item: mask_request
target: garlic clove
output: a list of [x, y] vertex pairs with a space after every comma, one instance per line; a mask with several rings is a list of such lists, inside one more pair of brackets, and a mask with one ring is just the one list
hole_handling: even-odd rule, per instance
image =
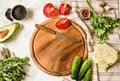
[[95, 8], [94, 8], [97, 13], [104, 13], [105, 9], [104, 11], [104, 8], [97, 5], [96, 4]]
[[96, 4], [97, 5], [101, 7], [105, 6], [105, 3], [102, 1], [97, 1]]
[[4, 59], [10, 56], [10, 53], [8, 49], [3, 47], [1, 47], [0, 50], [0, 59]]
[[111, 6], [107, 5], [104, 6], [105, 11], [108, 11], [113, 9]]
[[104, 13], [105, 11], [103, 7], [105, 4], [104, 2], [100, 1], [97, 2], [93, 4], [94, 8], [97, 13]]

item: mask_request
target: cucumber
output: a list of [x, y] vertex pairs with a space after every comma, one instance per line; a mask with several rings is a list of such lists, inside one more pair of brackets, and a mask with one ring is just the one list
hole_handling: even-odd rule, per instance
[[87, 71], [91, 65], [91, 61], [92, 60], [88, 59], [86, 60], [85, 60], [80, 69], [77, 80], [78, 80], [78, 81], [82, 79]]
[[91, 66], [86, 73], [84, 77], [84, 81], [91, 81], [92, 68]]
[[73, 61], [72, 65], [72, 69], [70, 70], [72, 70], [71, 77], [73, 79], [77, 79], [78, 74], [79, 72], [81, 60], [82, 60], [81, 57], [77, 56], [76, 56]]

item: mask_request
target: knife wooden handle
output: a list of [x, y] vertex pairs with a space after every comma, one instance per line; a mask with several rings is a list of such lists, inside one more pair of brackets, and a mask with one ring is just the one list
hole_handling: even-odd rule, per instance
[[40, 25], [36, 24], [36, 26], [35, 24], [36, 28], [41, 29], [47, 32], [54, 34], [55, 34], [57, 33], [53, 30], [42, 25]]

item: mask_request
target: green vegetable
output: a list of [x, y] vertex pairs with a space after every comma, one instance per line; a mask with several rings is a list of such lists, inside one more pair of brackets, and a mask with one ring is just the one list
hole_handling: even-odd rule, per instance
[[86, 0], [86, 2], [88, 6], [88, 7], [93, 14], [93, 19], [91, 23], [91, 25], [93, 28], [93, 32], [97, 38], [99, 38], [102, 43], [106, 42], [108, 39], [108, 38], [107, 34], [111, 34], [113, 32], [113, 28], [118, 26], [119, 25], [118, 20], [117, 18], [113, 18], [106, 16], [105, 16], [102, 14], [97, 14], [94, 10], [91, 4], [90, 0]]
[[84, 81], [91, 81], [92, 69], [92, 67], [90, 67], [86, 73], [84, 77]]
[[77, 79], [78, 73], [80, 68], [80, 64], [82, 60], [81, 57], [77, 56], [76, 56], [73, 61], [72, 68], [71, 78], [73, 79]]
[[0, 81], [19, 81], [23, 80], [26, 74], [24, 70], [24, 66], [29, 65], [28, 63], [29, 59], [28, 57], [20, 58], [21, 57], [11, 56], [13, 57], [9, 57], [3, 60], [0, 60]]
[[89, 68], [90, 68], [91, 64], [91, 60], [90, 59], [86, 59], [88, 60], [85, 60], [81, 67], [78, 75], [78, 80], [77, 78], [78, 81], [81, 80], [82, 80], [82, 79]]
[[0, 29], [0, 40], [1, 44], [3, 42], [5, 42], [10, 38], [15, 35], [18, 30], [20, 26], [21, 25], [17, 22], [13, 23], [9, 25], [5, 26], [1, 28]]

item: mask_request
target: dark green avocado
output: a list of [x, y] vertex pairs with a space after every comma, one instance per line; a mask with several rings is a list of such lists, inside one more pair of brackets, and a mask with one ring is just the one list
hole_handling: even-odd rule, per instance
[[0, 29], [0, 43], [6, 42], [7, 40], [15, 35], [20, 26], [21, 25], [17, 22], [16, 22], [14, 23], [13, 23], [9, 25], [5, 26], [1, 28]]

